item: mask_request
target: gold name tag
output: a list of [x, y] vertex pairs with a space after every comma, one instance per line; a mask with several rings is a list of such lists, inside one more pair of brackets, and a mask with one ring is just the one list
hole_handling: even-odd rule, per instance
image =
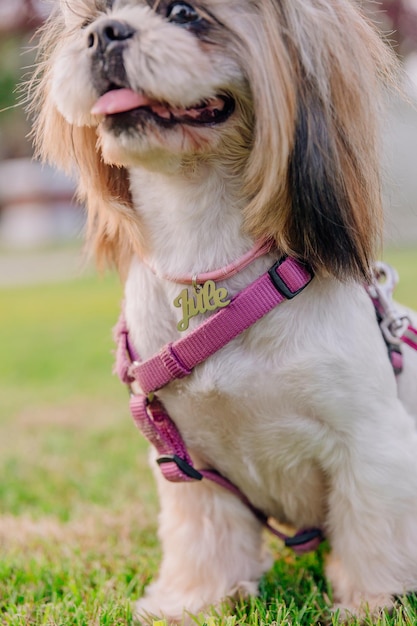
[[209, 311], [214, 311], [220, 308], [224, 308], [230, 304], [227, 289], [223, 288], [217, 288], [214, 281], [208, 280], [202, 285], [197, 285], [193, 287], [193, 293], [190, 295], [187, 288], [184, 288], [179, 295], [174, 301], [174, 306], [182, 309], [183, 316], [177, 327], [180, 332], [187, 330], [189, 326], [189, 321], [191, 318]]

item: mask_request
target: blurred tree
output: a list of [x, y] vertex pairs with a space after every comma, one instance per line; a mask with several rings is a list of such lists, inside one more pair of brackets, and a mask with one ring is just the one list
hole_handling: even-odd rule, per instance
[[29, 43], [35, 29], [41, 25], [47, 14], [47, 4], [39, 0], [0, 0], [0, 143], [0, 158], [18, 157], [30, 155], [31, 151], [30, 143], [26, 139], [28, 128], [23, 109], [17, 105], [18, 97], [16, 90], [16, 86], [22, 79], [27, 67], [33, 63], [33, 55], [29, 52], [33, 45]]

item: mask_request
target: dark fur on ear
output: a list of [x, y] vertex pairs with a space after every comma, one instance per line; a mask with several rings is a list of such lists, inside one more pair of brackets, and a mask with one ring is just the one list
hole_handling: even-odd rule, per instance
[[324, 271], [340, 278], [351, 276], [361, 279], [368, 279], [375, 241], [379, 234], [379, 225], [370, 209], [370, 203], [375, 201], [369, 195], [361, 166], [350, 143], [349, 135], [345, 132], [334, 110], [327, 109], [316, 89], [306, 79], [303, 83], [303, 93], [299, 95], [294, 145], [289, 164], [288, 177], [291, 199], [291, 209], [286, 226], [292, 237], [292, 245], [297, 254], [306, 259], [318, 271]]
[[256, 3], [263, 25], [263, 30], [247, 26], [246, 48], [250, 51], [247, 66], [252, 69], [250, 81], [254, 96], [255, 122], [253, 146], [247, 170], [247, 190], [250, 201], [245, 210], [245, 226], [254, 238], [273, 238], [280, 252], [308, 260], [318, 274], [334, 276], [341, 280], [367, 280], [381, 241], [383, 212], [380, 189], [380, 153], [378, 124], [382, 91], [385, 86], [395, 86], [396, 65], [393, 55], [358, 9], [356, 3], [345, 0], [265, 0]]

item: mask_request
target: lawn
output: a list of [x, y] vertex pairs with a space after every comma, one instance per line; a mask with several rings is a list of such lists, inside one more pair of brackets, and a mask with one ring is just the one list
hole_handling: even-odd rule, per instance
[[[157, 505], [153, 482], [147, 464], [147, 445], [135, 429], [128, 414], [126, 391], [111, 373], [113, 363], [111, 329], [117, 318], [122, 291], [116, 276], [109, 275], [104, 278], [86, 278], [59, 284], [0, 289], [0, 623], [8, 625], [102, 625], [133, 624], [130, 602], [139, 596], [156, 571], [160, 553], [155, 536]], [[323, 622], [338, 623], [328, 612], [331, 595], [323, 576], [324, 545], [317, 553], [296, 559], [273, 540], [270, 546], [279, 560], [261, 582], [260, 598], [238, 606], [232, 617], [226, 614], [213, 620], [214, 624], [307, 625]], [[397, 296], [405, 303], [417, 309], [417, 251], [390, 251], [386, 257], [396, 265], [402, 277]], [[417, 624], [417, 600], [407, 597], [392, 617], [382, 616], [377, 624]]]

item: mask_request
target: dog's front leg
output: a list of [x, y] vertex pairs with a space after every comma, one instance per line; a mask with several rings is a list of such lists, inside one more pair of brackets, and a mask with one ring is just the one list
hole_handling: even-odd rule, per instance
[[161, 505], [159, 521], [159, 532], [163, 553], [159, 576], [146, 590], [145, 595], [136, 605], [136, 615], [145, 622], [145, 616], [165, 617], [171, 622], [187, 623], [189, 614], [196, 614], [231, 597], [253, 595], [257, 593], [259, 577], [271, 564], [262, 547], [262, 526], [250, 510], [234, 495], [205, 479], [200, 482], [186, 483], [170, 483], [158, 474], [157, 479]]
[[327, 574], [333, 587], [335, 605], [344, 614], [350, 613], [363, 617], [367, 611], [374, 613], [385, 607], [392, 606], [393, 596], [417, 589], [417, 435], [413, 420], [406, 412], [398, 400], [390, 400], [372, 419], [371, 406], [367, 417], [362, 411], [362, 418], [337, 446], [333, 440], [333, 450], [327, 452], [329, 483], [327, 533], [333, 549], [327, 567]]

